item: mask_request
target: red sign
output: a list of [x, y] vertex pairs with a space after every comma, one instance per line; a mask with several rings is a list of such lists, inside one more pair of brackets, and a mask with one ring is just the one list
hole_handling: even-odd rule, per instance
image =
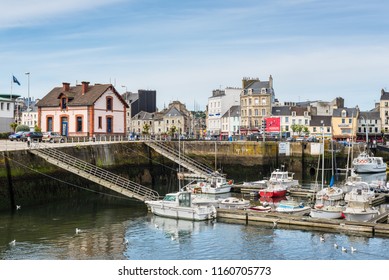
[[265, 118], [266, 122], [266, 132], [280, 132], [280, 118], [278, 117], [268, 117], [270, 118]]

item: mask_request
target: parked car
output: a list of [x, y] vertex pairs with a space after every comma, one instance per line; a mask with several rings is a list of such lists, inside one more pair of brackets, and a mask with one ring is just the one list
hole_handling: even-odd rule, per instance
[[48, 142], [52, 143], [56, 142], [63, 143], [65, 142], [65, 137], [56, 132], [46, 132], [44, 133], [43, 134], [42, 141], [44, 142]]
[[293, 137], [289, 137], [285, 139], [287, 140], [285, 141], [290, 142], [296, 142], [296, 139]]
[[19, 131], [19, 132], [14, 133], [10, 135], [8, 136], [10, 137], [8, 137], [10, 141], [17, 140], [15, 141], [19, 141], [23, 133], [23, 131]]
[[22, 136], [21, 136], [20, 140], [26, 142], [28, 138], [29, 137], [30, 137], [31, 141], [36, 142], [41, 142], [42, 140], [43, 134], [40, 132], [33, 132], [29, 131], [31, 132], [23, 132]]

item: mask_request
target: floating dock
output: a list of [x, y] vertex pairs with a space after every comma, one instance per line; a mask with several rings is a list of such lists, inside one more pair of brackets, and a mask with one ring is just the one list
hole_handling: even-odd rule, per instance
[[230, 223], [236, 223], [250, 225], [256, 225], [260, 224], [269, 226], [274, 228], [314, 230], [338, 233], [343, 233], [367, 236], [382, 236], [389, 237], [389, 229], [388, 218], [389, 212], [387, 212], [383, 215], [380, 215], [380, 221], [385, 223], [365, 222], [356, 222], [346, 221], [342, 219], [320, 219], [307, 216], [296, 216], [288, 214], [284, 214], [273, 212], [264, 213], [255, 211], [247, 210], [218, 209], [217, 214], [217, 220], [220, 221]]

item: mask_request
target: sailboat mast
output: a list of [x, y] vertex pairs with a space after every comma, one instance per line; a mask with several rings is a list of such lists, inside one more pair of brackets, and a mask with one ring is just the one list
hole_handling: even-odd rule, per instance
[[321, 183], [322, 187], [323, 189], [324, 183], [324, 121], [322, 121], [322, 185]]

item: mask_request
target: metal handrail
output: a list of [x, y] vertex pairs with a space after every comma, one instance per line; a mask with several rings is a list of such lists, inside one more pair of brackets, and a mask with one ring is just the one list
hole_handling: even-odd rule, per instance
[[62, 163], [75, 168], [83, 172], [96, 177], [107, 182], [120, 187], [142, 197], [146, 200], [157, 200], [159, 196], [158, 192], [155, 191], [144, 186], [124, 178], [104, 169], [79, 159], [75, 157], [60, 151], [56, 148], [48, 147], [35, 146], [35, 149], [30, 149], [37, 152], [44, 156], [50, 157]]
[[197, 172], [202, 174], [206, 176], [210, 176], [210, 175], [215, 172], [209, 167], [204, 164], [198, 162], [189, 157], [179, 153], [176, 149], [172, 148], [161, 141], [149, 140], [150, 141], [145, 141], [145, 143], [162, 154], [178, 163], [182, 164], [184, 163], [188, 164], [187, 168], [194, 172]]

